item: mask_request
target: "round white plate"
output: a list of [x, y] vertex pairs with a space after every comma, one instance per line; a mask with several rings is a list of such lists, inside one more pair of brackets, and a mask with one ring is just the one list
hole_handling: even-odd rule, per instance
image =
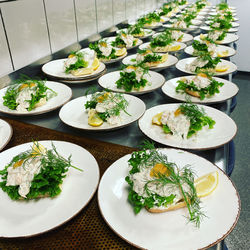
[[159, 88], [164, 84], [165, 80], [165, 79], [162, 75], [158, 73], [153, 71], [149, 71], [145, 78], [147, 79], [150, 84], [151, 85], [148, 85], [142, 90], [141, 91], [133, 90], [131, 92], [127, 92], [123, 89], [119, 88], [117, 88], [116, 81], [120, 79], [120, 72], [122, 71], [115, 71], [107, 74], [106, 74], [100, 78], [99, 78], [98, 82], [102, 88], [111, 90], [112, 91], [116, 92], [127, 93], [137, 95], [143, 94], [154, 91], [155, 90]]
[[[218, 45], [217, 46], [215, 50], [216, 54], [218, 53], [222, 53], [226, 51], [228, 51], [228, 54], [225, 56], [221, 57], [221, 58], [225, 57], [225, 58], [233, 56], [236, 54], [236, 50], [228, 46]], [[193, 56], [193, 52], [194, 50], [192, 46], [187, 46], [189, 47], [186, 47], [184, 51], [186, 51], [184, 52], [190, 55]]]
[[60, 109], [59, 115], [60, 119], [66, 124], [72, 127], [85, 130], [92, 131], [99, 131], [112, 130], [124, 127], [132, 123], [140, 118], [144, 114], [146, 107], [143, 101], [135, 96], [124, 94], [125, 98], [129, 103], [127, 110], [126, 110], [128, 114], [121, 112], [122, 123], [117, 125], [111, 125], [105, 122], [99, 127], [95, 127], [88, 125], [88, 113], [85, 108], [85, 104], [91, 97], [91, 95], [80, 97], [73, 100], [69, 102]]
[[61, 79], [74, 81], [73, 80], [85, 79], [89, 78], [94, 77], [99, 74], [102, 74], [100, 73], [106, 69], [104, 68], [106, 68], [104, 63], [100, 62], [100, 65], [97, 70], [92, 73], [92, 74], [81, 76], [75, 76], [71, 74], [66, 74], [64, 71], [64, 62], [68, 59], [57, 59], [59, 60], [54, 60], [47, 63], [42, 66], [42, 70], [47, 76], [56, 78]]
[[144, 134], [153, 140], [162, 144], [165, 145], [178, 148], [197, 150], [205, 150], [219, 147], [227, 143], [232, 140], [235, 135], [237, 131], [237, 127], [234, 121], [228, 116], [224, 113], [214, 108], [202, 105], [197, 105], [204, 109], [207, 115], [213, 119], [216, 123], [213, 129], [208, 129], [204, 128], [196, 135], [190, 138], [185, 140], [181, 138], [177, 137], [173, 137], [172, 135], [165, 134], [160, 126], [152, 124], [152, 120], [153, 116], [157, 114], [166, 110], [176, 110], [180, 104], [162, 104], [164, 105], [159, 105], [152, 108], [148, 109], [138, 123], [141, 130]]
[[[172, 43], [171, 46], [176, 46], [180, 45], [180, 49], [176, 51], [169, 51], [169, 53], [173, 52], [177, 52], [183, 50], [185, 47], [186, 49], [186, 44], [181, 42], [176, 42], [176, 41]], [[143, 44], [139, 46], [139, 49], [143, 50], [144, 49], [150, 49], [150, 42], [146, 42], [148, 43], [143, 43]]]
[[[214, 103], [223, 102], [231, 98], [237, 94], [239, 90], [239, 89], [236, 84], [233, 83], [224, 79], [216, 77], [212, 78], [219, 82], [223, 82], [224, 84], [223, 86], [219, 88], [220, 93], [216, 93], [214, 96], [200, 100], [199, 98], [195, 97], [192, 96], [185, 93], [178, 93], [176, 92], [176, 88], [178, 85], [178, 81], [183, 77], [178, 77], [167, 81], [166, 82], [162, 87], [162, 89], [163, 93], [170, 97], [180, 101], [186, 102], [187, 98], [193, 103], [211, 104]], [[193, 79], [194, 75], [190, 76], [182, 76], [188, 79]]]
[[[208, 15], [215, 16], [219, 13], [215, 11], [210, 11], [212, 12], [208, 13]], [[233, 18], [234, 17], [237, 15], [235, 10], [231, 10]]]
[[[127, 50], [133, 49], [137, 47], [143, 43], [143, 41], [141, 39], [137, 38], [136, 37], [137, 41], [137, 44], [134, 46], [130, 47], [126, 47]], [[116, 37], [107, 37], [106, 40], [109, 44], [110, 43], [114, 41], [115, 41]]]
[[10, 124], [4, 120], [0, 119], [0, 150], [1, 150], [7, 145], [10, 140], [12, 136], [13, 132], [12, 128]]
[[[65, 223], [71, 219], [85, 207], [93, 196], [97, 188], [99, 180], [99, 167], [94, 157], [86, 150], [78, 145], [63, 141], [40, 141], [40, 143], [49, 149], [52, 149], [51, 142], [54, 144], [59, 154], [66, 158], [68, 158], [71, 154], [72, 165], [82, 169], [83, 172], [70, 167], [62, 185], [62, 192], [57, 196], [53, 198], [42, 198], [37, 200], [23, 201], [12, 201], [7, 194], [0, 189], [0, 207], [1, 211], [0, 218], [0, 237], [23, 237], [32, 236], [46, 232]], [[2, 169], [11, 161], [13, 157], [20, 153], [30, 149], [33, 143], [28, 143], [22, 144], [4, 151], [0, 154], [1, 168]]]
[[[232, 24], [232, 28], [235, 28], [240, 26], [239, 23], [234, 22], [230, 23]], [[205, 23], [209, 25], [211, 22], [212, 21], [205, 21]]]
[[[198, 26], [202, 24], [202, 21], [201, 20], [197, 20], [193, 19], [191, 22], [193, 26]], [[171, 19], [170, 22], [172, 23], [174, 23], [178, 20], [176, 19]]]
[[234, 228], [238, 220], [240, 212], [240, 200], [239, 195], [234, 185], [227, 175], [215, 165], [203, 158], [191, 153], [185, 151], [172, 149], [161, 149], [161, 152], [167, 155], [170, 162], [175, 162], [178, 166], [183, 167], [188, 164], [193, 168], [198, 177], [214, 171], [218, 171], [219, 181], [217, 188], [211, 195], [201, 199], [203, 210], [207, 216], [201, 222], [200, 228], [196, 228], [193, 224], [187, 222], [188, 213], [187, 208], [180, 209], [163, 213], [150, 213], [143, 209], [135, 216], [132, 206], [128, 203], [128, 185], [125, 179], [129, 172], [128, 161], [131, 155], [127, 155], [114, 162], [106, 171], [102, 177], [100, 183], [98, 190], [98, 202], [101, 213], [105, 221], [117, 235], [134, 246], [145, 249], [163, 250], [167, 249], [176, 250], [184, 250], [204, 249], [216, 244], [226, 237]]
[[[178, 28], [180, 30], [185, 31], [195, 31], [193, 30], [199, 29], [199, 27], [195, 25], [190, 25], [189, 27], [185, 28]], [[172, 25], [173, 24], [166, 24], [162, 26], [166, 27], [164, 28], [168, 28], [177, 29], [177, 28], [173, 28]]]
[[[210, 31], [212, 29], [208, 26], [200, 26], [200, 29], [207, 31]], [[238, 29], [236, 28], [231, 28], [228, 30], [226, 31], [229, 32], [233, 33], [238, 32]]]
[[[151, 36], [156, 32], [150, 29], [143, 29], [145, 34], [144, 36], [140, 37], [137, 38], [143, 39], [147, 38]], [[116, 33], [118, 34], [122, 32], [123, 30], [126, 34], [127, 30], [127, 28], [123, 28], [125, 29], [118, 30]], [[134, 35], [134, 37], [138, 37], [136, 36]]]
[[[177, 57], [173, 56], [169, 54], [167, 60], [163, 63], [160, 64], [155, 67], [150, 67], [151, 70], [159, 71], [172, 66], [176, 64], [178, 61]], [[134, 54], [124, 58], [122, 62], [123, 64], [128, 65], [132, 65], [136, 63], [136, 62], [133, 61], [133, 59], [136, 59], [136, 54]], [[163, 54], [161, 53], [156, 53], [159, 54]]]
[[[185, 33], [183, 33], [183, 36], [180, 42], [184, 43], [189, 42], [193, 40], [193, 36], [189, 34]], [[152, 36], [154, 38], [160, 34], [162, 33], [157, 33]]]
[[[229, 69], [227, 71], [223, 72], [215, 72], [214, 76], [215, 75], [218, 76], [227, 75], [236, 71], [237, 70], [237, 66], [231, 62], [223, 59], [222, 58], [220, 63], [218, 63], [218, 67], [220, 65], [225, 65], [229, 66]], [[188, 64], [191, 64], [196, 57], [189, 57], [191, 58], [186, 58], [179, 61], [178, 62], [176, 65], [176, 68], [181, 71], [187, 73], [191, 74], [195, 73], [188, 70], [187, 70], [185, 66]]]
[[[238, 40], [239, 38], [239, 36], [235, 34], [231, 33], [227, 33], [225, 37], [222, 41], [218, 42], [215, 43], [220, 44], [229, 44]], [[197, 36], [196, 37], [195, 35], [194, 40], [199, 40], [200, 42], [201, 38], [200, 40], [200, 35]]]
[[57, 93], [57, 95], [49, 99], [46, 104], [40, 107], [38, 107], [30, 111], [24, 112], [19, 112], [15, 110], [12, 110], [7, 107], [3, 105], [3, 97], [5, 94], [8, 87], [6, 87], [0, 90], [0, 112], [6, 113], [7, 114], [19, 116], [19, 115], [23, 116], [28, 115], [36, 115], [49, 112], [56, 109], [60, 107], [71, 99], [72, 95], [72, 91], [71, 88], [61, 83], [57, 82], [50, 81], [46, 81], [45, 85], [50, 88]]
[[162, 23], [157, 23], [157, 24], [153, 26], [145, 24], [144, 27], [144, 28], [149, 29], [156, 29], [162, 27]]

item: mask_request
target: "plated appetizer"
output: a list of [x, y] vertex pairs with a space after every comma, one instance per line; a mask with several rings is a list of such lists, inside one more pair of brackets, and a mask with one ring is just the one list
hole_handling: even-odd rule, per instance
[[160, 26], [161, 26], [160, 17], [157, 13], [153, 12], [152, 12], [150, 13], [149, 13], [145, 15], [137, 20], [137, 24], [142, 27], [147, 28], [154, 28]]
[[19, 112], [28, 112], [33, 110], [46, 104], [48, 100], [56, 96], [58, 94], [50, 88], [46, 86], [46, 81], [33, 79], [24, 78], [17, 81], [17, 83], [10, 85], [7, 89], [3, 98], [3, 105], [7, 107], [11, 110], [15, 110]]
[[126, 32], [129, 34], [133, 35], [135, 37], [140, 38], [142, 38], [140, 39], [145, 38], [150, 36], [155, 32], [150, 29], [146, 29], [142, 28], [139, 24], [136, 24], [132, 25], [128, 25], [130, 26], [126, 29], [125, 33]]
[[126, 49], [132, 48], [141, 44], [143, 42], [140, 39], [136, 38], [132, 35], [125, 32], [120, 32], [111, 43], [111, 44], [113, 47], [122, 48], [128, 48]]
[[109, 43], [108, 43], [106, 39], [102, 39], [97, 42], [89, 44], [89, 48], [95, 51], [97, 55], [97, 58], [104, 62], [108, 62], [114, 59], [116, 59], [121, 58], [121, 57], [126, 55], [127, 51], [126, 52], [126, 48], [118, 48], [114, 47]]
[[146, 85], [150, 84], [147, 79], [146, 76], [148, 74], [148, 70], [147, 70], [139, 65], [129, 65], [120, 72], [120, 79], [116, 81], [117, 88], [122, 89], [123, 89], [127, 92], [129, 92], [133, 90], [139, 91], [143, 90]]
[[111, 125], [117, 125], [121, 124], [122, 120], [121, 119], [121, 113], [123, 112], [129, 115], [126, 110], [128, 106], [128, 102], [124, 97], [122, 94], [103, 91], [105, 92], [97, 92], [92, 95], [90, 100], [86, 102], [85, 107], [85, 108], [88, 113], [88, 124], [91, 126], [97, 127], [101, 126], [104, 122], [106, 122]]
[[159, 126], [161, 126], [164, 133], [172, 137], [177, 137], [186, 140], [193, 136], [197, 135], [197, 133], [205, 127], [208, 129], [213, 129], [215, 122], [212, 118], [207, 116], [205, 112], [195, 104], [189, 104], [185, 103], [180, 105], [176, 110], [168, 110], [155, 114], [152, 118], [152, 124]]
[[209, 76], [203, 73], [201, 73], [191, 78], [187, 78], [183, 77], [178, 81], [178, 85], [176, 88], [176, 92], [179, 93], [184, 93], [184, 92], [190, 95], [198, 98], [201, 100], [214, 96], [215, 94], [220, 92], [219, 88], [223, 86], [225, 84], [222, 82], [216, 81], [216, 80]]
[[81, 171], [81, 169], [71, 165], [70, 157], [66, 159], [59, 155], [54, 145], [52, 143], [52, 149], [48, 150], [38, 142], [34, 142], [32, 148], [16, 155], [4, 169], [0, 171], [1, 179], [0, 186], [4, 192], [6, 192], [12, 200], [21, 200], [25, 199], [27, 200], [48, 197], [55, 197], [61, 193], [61, 186], [68, 170], [71, 167]]
[[129, 174], [125, 179], [129, 185], [129, 189], [128, 200], [133, 207], [135, 214], [138, 214], [144, 206], [149, 212], [156, 213], [160, 213], [178, 209], [184, 207], [188, 207], [189, 217], [189, 221], [194, 223], [198, 228], [204, 215], [201, 209], [199, 197], [203, 197], [209, 195], [216, 189], [218, 182], [218, 172], [216, 171], [200, 177], [195, 180], [195, 175], [192, 168], [188, 164], [182, 167], [178, 166], [173, 162], [170, 162], [167, 155], [154, 148], [154, 145], [146, 142], [142, 150], [132, 153], [131, 157], [128, 161], [129, 167]]
[[100, 63], [96, 55], [95, 51], [88, 48], [82, 50], [74, 52], [71, 52], [66, 61], [65, 59], [64, 66], [64, 70], [66, 74], [71, 74], [74, 76], [80, 76], [89, 75], [96, 71], [100, 65]]

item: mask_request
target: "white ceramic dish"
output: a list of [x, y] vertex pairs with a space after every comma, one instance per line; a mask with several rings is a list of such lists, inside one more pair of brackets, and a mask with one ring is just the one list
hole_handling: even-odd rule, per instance
[[64, 71], [64, 62], [68, 59], [57, 59], [59, 60], [54, 60], [47, 63], [42, 66], [42, 70], [47, 76], [59, 79], [69, 80], [72, 81], [77, 80], [81, 80], [94, 77], [97, 75], [102, 73], [105, 69], [106, 68], [104, 63], [100, 62], [100, 65], [97, 70], [92, 73], [92, 74], [81, 76], [75, 76], [71, 74], [66, 74]]
[[[137, 39], [137, 42], [135, 46], [130, 47], [126, 47], [127, 50], [133, 49], [137, 47], [143, 43], [144, 42], [140, 39], [138, 38], [134, 38]], [[115, 41], [116, 37], [107, 37], [106, 40], [108, 43], [113, 43], [111, 42]]]
[[100, 78], [99, 78], [98, 82], [102, 88], [107, 89], [108, 89], [115, 92], [126, 93], [130, 94], [137, 95], [148, 93], [153, 91], [159, 88], [164, 84], [165, 80], [165, 79], [162, 75], [158, 73], [153, 71], [149, 71], [147, 76], [146, 77], [146, 78], [150, 84], [145, 87], [144, 88], [144, 89], [140, 91], [136, 90], [132, 90], [131, 92], [127, 92], [123, 89], [119, 88], [117, 88], [116, 82], [119, 78], [120, 80], [120, 72], [122, 71], [116, 71], [106, 74]]
[[108, 60], [104, 60], [100, 59], [100, 61], [101, 61], [105, 64], [110, 64], [115, 63], [120, 61], [127, 56], [127, 51], [125, 54], [114, 59], [111, 59], [107, 61]]
[[[239, 36], [235, 34], [231, 33], [227, 33], [225, 37], [222, 41], [216, 42], [218, 44], [222, 44], [226, 45], [224, 44], [229, 44], [235, 42], [239, 39]], [[196, 37], [195, 35], [194, 40], [199, 40], [199, 41], [201, 40], [199, 35], [197, 36]]]
[[46, 104], [40, 107], [38, 107], [30, 111], [25, 112], [21, 112], [14, 110], [12, 110], [7, 107], [3, 105], [3, 97], [5, 94], [8, 87], [6, 87], [0, 90], [0, 112], [12, 115], [20, 116], [35, 115], [36, 115], [49, 112], [56, 109], [60, 107], [71, 99], [72, 95], [72, 89], [67, 86], [59, 82], [47, 81], [45, 85], [50, 88], [57, 93], [57, 95], [49, 99]]
[[215, 165], [203, 158], [191, 153], [185, 151], [172, 149], [161, 149], [161, 152], [167, 155], [170, 162], [174, 162], [181, 167], [190, 164], [198, 177], [214, 171], [218, 171], [219, 181], [217, 188], [211, 195], [201, 199], [203, 210], [207, 216], [201, 223], [200, 228], [196, 228], [193, 224], [187, 222], [186, 216], [188, 216], [187, 208], [184, 208], [164, 213], [149, 213], [143, 208], [139, 214], [135, 215], [132, 207], [128, 201], [128, 185], [124, 178], [128, 175], [128, 160], [132, 155], [127, 155], [114, 162], [106, 171], [102, 177], [100, 183], [98, 190], [98, 202], [101, 213], [105, 221], [117, 235], [134, 246], [144, 249], [165, 250], [165, 249], [184, 250], [203, 249], [208, 248], [218, 243], [228, 235], [234, 228], [238, 220], [240, 212], [240, 200], [239, 195], [234, 185], [228, 176]]
[[[143, 35], [145, 36], [139, 37], [137, 38], [142, 39], [143, 39], [147, 38], [151, 36], [156, 32], [150, 29], [143, 29], [145, 34]], [[126, 32], [127, 32], [127, 28], [125, 28], [120, 30], [119, 30], [115, 33], [119, 33], [118, 34], [123, 31]], [[138, 37], [136, 36], [134, 35], [134, 37]]]
[[0, 119], [0, 150], [1, 150], [7, 145], [11, 138], [13, 133], [13, 130], [10, 124], [4, 120]]
[[[174, 52], [172, 53], [177, 52], [183, 50], [185, 47], [186, 49], [186, 44], [181, 42], [173, 42], [171, 45], [171, 47], [175, 46], [179, 46], [180, 44], [180, 48], [177, 50], [169, 51], [169, 53]], [[150, 49], [150, 42], [146, 42], [148, 43], [143, 43], [143, 44], [139, 46], [139, 49], [143, 50], [144, 49]]]
[[[173, 56], [169, 54], [167, 60], [163, 63], [156, 65], [158, 66], [150, 67], [151, 70], [159, 71], [165, 69], [174, 65], [178, 62], [178, 61], [177, 57]], [[128, 65], [132, 65], [136, 63], [134, 60], [135, 58], [136, 60], [136, 54], [135, 54], [124, 58], [122, 62], [123, 64]], [[157, 54], [162, 54], [160, 53], [159, 53]]]
[[[205, 31], [209, 31], [212, 29], [208, 26], [200, 26], [200, 29]], [[234, 33], [238, 32], [238, 29], [237, 28], [230, 28], [230, 29], [226, 31], [230, 33]]]
[[[233, 56], [236, 54], [236, 50], [228, 46], [218, 45], [215, 50], [215, 54], [221, 58], [225, 58]], [[192, 46], [189, 46], [184, 49], [184, 52], [192, 56], [194, 56], [193, 54], [194, 50]], [[225, 55], [222, 54], [225, 52], [227, 51], [227, 54]]]
[[[183, 36], [180, 42], [184, 43], [189, 42], [193, 40], [193, 36], [189, 34], [185, 33], [183, 33]], [[157, 33], [152, 36], [154, 38], [160, 34], [162, 33]]]
[[[60, 155], [67, 158], [71, 155], [72, 165], [82, 169], [84, 172], [71, 168], [70, 168], [64, 180], [62, 187], [62, 191], [56, 198], [42, 198], [37, 200], [23, 201], [12, 201], [7, 194], [0, 189], [0, 197], [1, 201], [0, 206], [1, 211], [0, 218], [0, 237], [28, 237], [40, 234], [48, 231], [65, 223], [71, 219], [85, 207], [93, 196], [97, 188], [99, 180], [99, 167], [94, 157], [86, 150], [78, 145], [62, 141], [52, 141]], [[22, 152], [30, 149], [33, 143], [29, 143], [22, 144], [4, 151], [0, 154], [1, 168], [2, 169], [11, 161], [13, 157]], [[51, 141], [41, 141], [40, 143], [49, 149], [52, 149]]]
[[[221, 61], [217, 66], [223, 65], [227, 65], [229, 68], [224, 72], [215, 72], [215, 76], [218, 76], [227, 75], [236, 71], [237, 70], [237, 66], [231, 62], [223, 59], [221, 59]], [[190, 64], [194, 61], [196, 57], [189, 57], [191, 58], [186, 58], [179, 61], [178, 62], [176, 65], [176, 68], [181, 71], [185, 73], [193, 74], [194, 72], [187, 70], [185, 66], [188, 64]]]
[[159, 105], [152, 108], [148, 109], [138, 123], [141, 130], [144, 134], [153, 140], [164, 145], [179, 148], [197, 150], [205, 150], [219, 147], [227, 143], [232, 140], [235, 135], [237, 131], [237, 127], [234, 121], [228, 116], [224, 113], [214, 108], [208, 107], [209, 106], [197, 105], [203, 108], [207, 115], [213, 119], [216, 123], [213, 129], [208, 129], [204, 128], [196, 135], [190, 138], [185, 140], [180, 137], [176, 137], [164, 133], [161, 126], [156, 125], [152, 124], [152, 120], [153, 116], [157, 114], [166, 110], [174, 111], [178, 108], [180, 104], [162, 104], [164, 105]]
[[[195, 25], [191, 25], [187, 28], [178, 28], [180, 30], [185, 31], [190, 31], [188, 32], [194, 31], [198, 29], [199, 29], [199, 27]], [[177, 29], [177, 28], [173, 28], [172, 25], [173, 24], [166, 24], [162, 26], [166, 27], [164, 28], [168, 28]]]
[[[225, 83], [224, 84], [221, 88], [220, 86], [219, 90], [220, 92], [215, 94], [214, 96], [200, 100], [199, 98], [195, 97], [192, 96], [185, 93], [178, 93], [176, 92], [176, 88], [178, 85], [178, 81], [183, 77], [179, 77], [166, 81], [165, 84], [162, 86], [162, 90], [164, 94], [174, 99], [185, 102], [188, 98], [193, 103], [209, 104], [223, 102], [238, 94], [239, 89], [236, 84], [233, 83], [224, 79], [216, 77], [213, 77], [216, 81]], [[182, 76], [188, 79], [191, 79], [196, 76], [193, 75], [191, 76]]]
[[146, 107], [143, 101], [135, 96], [124, 94], [125, 99], [129, 102], [128, 108], [126, 110], [128, 114], [121, 112], [122, 122], [119, 124], [111, 125], [105, 122], [99, 127], [95, 127], [88, 125], [88, 113], [85, 108], [85, 104], [91, 97], [91, 95], [80, 97], [73, 100], [69, 102], [60, 109], [59, 115], [60, 119], [66, 124], [72, 127], [85, 130], [92, 131], [101, 131], [112, 130], [120, 128], [127, 126], [140, 118], [144, 114]]
[[[232, 24], [232, 28], [235, 28], [240, 26], [240, 24], [235, 22], [230, 23]], [[205, 23], [209, 25], [211, 22], [212, 21], [205, 21]]]
[[[193, 19], [194, 20], [191, 20], [192, 25], [194, 26], [198, 26], [202, 24], [202, 21], [201, 20], [197, 20]], [[173, 23], [177, 22], [177, 19], [171, 19], [170, 22]]]

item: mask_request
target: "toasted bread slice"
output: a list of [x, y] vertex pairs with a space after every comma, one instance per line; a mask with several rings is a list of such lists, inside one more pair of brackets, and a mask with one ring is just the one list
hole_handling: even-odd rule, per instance
[[193, 91], [186, 88], [185, 91], [187, 93], [192, 96], [200, 98], [200, 93], [197, 91]]
[[183, 201], [179, 201], [179, 202], [173, 205], [169, 205], [168, 207], [164, 208], [160, 208], [156, 207], [148, 209], [147, 207], [147, 209], [149, 212], [154, 213], [160, 213], [169, 211], [176, 210], [180, 208], [182, 208], [186, 206], [186, 203]]

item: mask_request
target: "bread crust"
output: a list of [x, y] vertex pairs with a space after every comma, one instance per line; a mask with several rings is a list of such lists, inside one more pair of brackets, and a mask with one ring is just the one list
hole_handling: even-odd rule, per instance
[[154, 213], [161, 213], [169, 211], [176, 210], [180, 208], [186, 207], [186, 205], [185, 201], [181, 201], [173, 205], [171, 205], [163, 209], [155, 207], [156, 208], [149, 208], [151, 209], [146, 208], [149, 212]]
[[186, 88], [185, 91], [187, 93], [192, 96], [200, 98], [200, 93], [197, 91], [193, 91]]

